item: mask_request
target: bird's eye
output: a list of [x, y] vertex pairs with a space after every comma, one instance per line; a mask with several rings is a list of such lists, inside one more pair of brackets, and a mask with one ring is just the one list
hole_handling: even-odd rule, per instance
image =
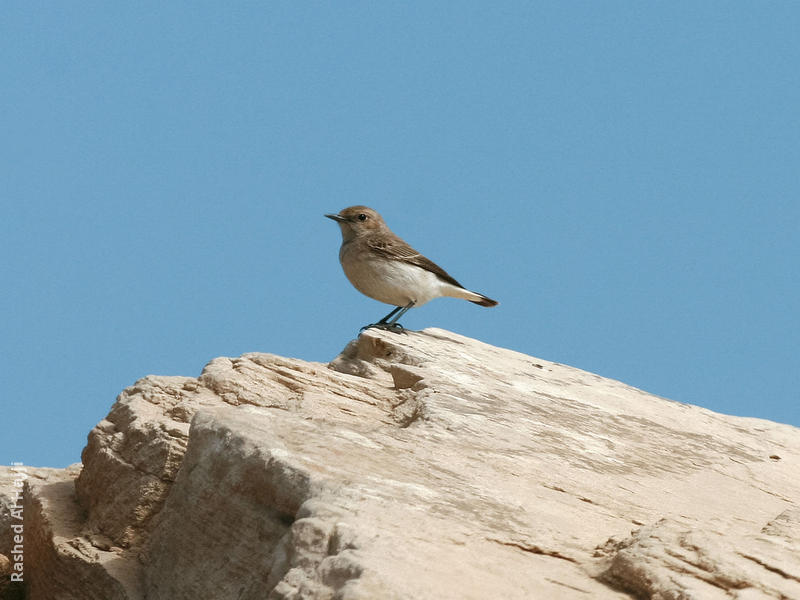
[[367, 219], [367, 215], [363, 213], [360, 213], [357, 217], [360, 221], [364, 221]]

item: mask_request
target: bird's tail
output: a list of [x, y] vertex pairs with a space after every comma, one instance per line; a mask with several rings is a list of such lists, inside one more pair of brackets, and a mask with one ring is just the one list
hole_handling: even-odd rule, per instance
[[469, 299], [469, 301], [485, 307], [492, 307], [498, 305], [498, 302], [483, 295], [473, 292], [477, 297], [477, 299]]
[[498, 302], [483, 295], [464, 288], [459, 286], [451, 285], [446, 285], [442, 294], [457, 298], [461, 298], [485, 307], [491, 307], [496, 306]]

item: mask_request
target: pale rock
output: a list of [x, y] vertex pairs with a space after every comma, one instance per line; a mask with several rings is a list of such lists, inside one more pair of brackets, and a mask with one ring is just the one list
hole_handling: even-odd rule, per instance
[[[575, 369], [491, 346], [439, 329], [401, 335], [368, 329], [328, 366], [256, 353], [210, 361], [199, 378], [147, 377], [122, 393], [106, 419], [91, 431], [75, 493], [70, 487], [76, 471], [49, 474], [26, 485], [26, 515], [31, 513], [30, 600], [69, 598], [181, 599], [194, 597], [286, 600], [610, 598], [697, 599], [800, 598], [800, 429], [762, 420], [732, 417], [659, 398], [623, 384]], [[52, 581], [73, 590], [76, 577], [91, 582], [82, 595], [55, 594]], [[4, 554], [2, 514], [0, 509], [0, 554]]]
[[[75, 480], [80, 471], [80, 465], [73, 465], [65, 469], [33, 468], [3, 468], [0, 472], [0, 494], [3, 498], [3, 513], [9, 508], [6, 491], [11, 489], [7, 482], [16, 479], [21, 471], [25, 474], [24, 495], [21, 511], [23, 527], [23, 583], [17, 584], [6, 581], [5, 589], [0, 585], [0, 598], [20, 598], [66, 600], [125, 600], [139, 597], [141, 574], [137, 561], [117, 553], [97, 551], [82, 534], [83, 513], [78, 505], [75, 490]], [[0, 529], [3, 549], [10, 548], [5, 543], [13, 533], [10, 526], [19, 521], [3, 519], [6, 531]]]

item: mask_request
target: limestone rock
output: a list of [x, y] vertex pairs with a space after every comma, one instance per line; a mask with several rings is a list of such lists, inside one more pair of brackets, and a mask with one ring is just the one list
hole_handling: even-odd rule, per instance
[[[10, 577], [0, 584], [0, 598], [48, 598], [68, 600], [124, 600], [130, 597], [123, 589], [128, 585], [133, 591], [141, 587], [135, 561], [117, 560], [119, 556], [112, 553], [102, 553], [93, 548], [81, 534], [83, 515], [77, 503], [74, 483], [81, 465], [74, 465], [66, 469], [20, 467], [11, 469], [5, 468], [0, 472], [0, 499], [3, 511], [8, 518], [9, 510], [15, 509], [23, 519], [5, 518], [0, 521], [0, 536], [3, 540], [2, 549], [7, 553], [12, 548], [9, 543], [16, 532], [22, 535], [21, 543], [12, 547], [21, 549], [24, 567], [22, 583], [13, 582]], [[12, 497], [10, 482], [19, 478], [19, 472], [24, 476], [24, 494], [22, 502], [12, 502]], [[22, 524], [22, 530], [12, 527]]]
[[[74, 471], [28, 480], [25, 515], [31, 514], [30, 598], [141, 598], [338, 599], [631, 598], [800, 598], [800, 429], [761, 420], [731, 417], [663, 399], [580, 370], [494, 347], [439, 329], [400, 335], [368, 329], [328, 366], [257, 353], [209, 362], [200, 377], [147, 377], [122, 393], [106, 419], [91, 431], [75, 493], [71, 487]], [[55, 594], [50, 580], [65, 586], [77, 579], [93, 582], [81, 595]], [[4, 554], [2, 513], [0, 509], [0, 554]]]
[[778, 539], [763, 532], [732, 536], [713, 529], [709, 530], [699, 529], [689, 524], [664, 520], [634, 532], [631, 537], [616, 545], [611, 551], [612, 561], [604, 576], [607, 581], [640, 597], [653, 598], [679, 598], [728, 599], [732, 594], [740, 598], [757, 597], [794, 598], [799, 590], [800, 582], [797, 553], [798, 538]]

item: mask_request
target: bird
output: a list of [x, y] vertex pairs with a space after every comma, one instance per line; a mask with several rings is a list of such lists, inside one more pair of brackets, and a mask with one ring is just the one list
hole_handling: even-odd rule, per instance
[[395, 332], [405, 332], [404, 328], [397, 320], [413, 307], [418, 307], [435, 298], [446, 297], [461, 298], [485, 307], [497, 306], [498, 302], [480, 293], [466, 289], [443, 269], [417, 251], [390, 230], [379, 213], [369, 207], [359, 205], [347, 207], [336, 214], [323, 215], [337, 222], [341, 230], [342, 236], [339, 259], [346, 277], [355, 288], [366, 296], [395, 307], [391, 312], [377, 322], [362, 327], [361, 331], [372, 327]]

